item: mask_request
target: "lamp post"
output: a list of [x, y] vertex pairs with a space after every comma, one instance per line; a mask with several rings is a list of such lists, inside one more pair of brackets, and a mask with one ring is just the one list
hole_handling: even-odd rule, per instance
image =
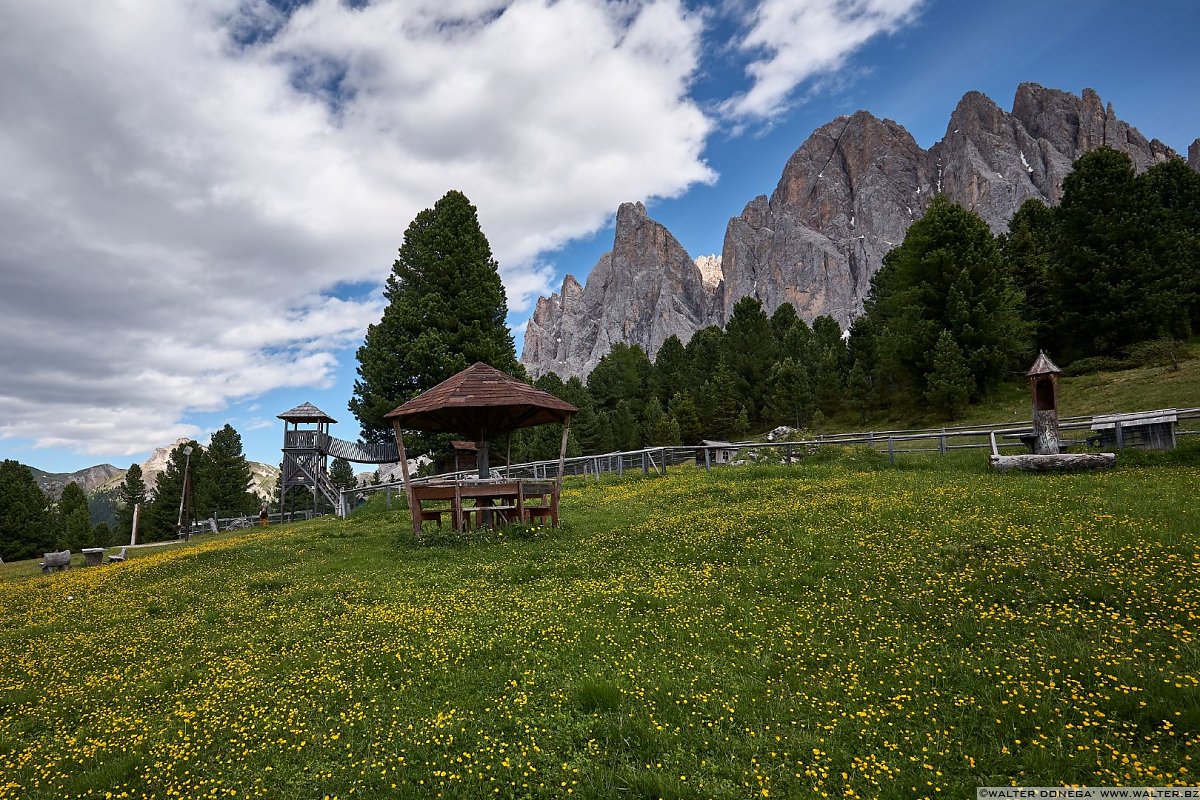
[[[183, 450], [185, 457], [185, 468], [181, 493], [181, 498], [177, 522], [177, 534], [183, 535], [185, 539], [189, 538], [183, 529], [183, 519], [185, 504], [188, 501], [190, 492], [190, 456], [194, 450], [191, 446], [185, 446]], [[186, 533], [190, 533], [190, 518], [189, 521], [189, 531]]]

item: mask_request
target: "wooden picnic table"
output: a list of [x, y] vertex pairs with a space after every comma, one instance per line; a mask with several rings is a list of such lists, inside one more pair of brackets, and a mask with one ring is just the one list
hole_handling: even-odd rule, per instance
[[[432, 520], [441, 525], [442, 514], [449, 514], [456, 530], [463, 530], [471, 526], [491, 525], [516, 521], [527, 522], [548, 517], [557, 525], [558, 500], [554, 481], [520, 480], [470, 481], [448, 483], [414, 484], [412, 488], [414, 502], [419, 506], [420, 521]], [[425, 505], [448, 503], [450, 508]]]

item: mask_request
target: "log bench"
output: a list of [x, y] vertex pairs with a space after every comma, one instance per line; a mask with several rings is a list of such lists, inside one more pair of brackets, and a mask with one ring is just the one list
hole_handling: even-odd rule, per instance
[[70, 568], [71, 554], [70, 550], [64, 550], [47, 553], [44, 553], [44, 560], [39, 565], [44, 573], [48, 573], [55, 569], [61, 571]]

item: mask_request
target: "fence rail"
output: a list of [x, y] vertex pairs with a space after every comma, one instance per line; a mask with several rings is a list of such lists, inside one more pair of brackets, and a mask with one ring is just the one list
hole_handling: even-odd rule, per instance
[[[764, 460], [763, 453], [773, 453], [772, 461], [789, 464], [817, 448], [828, 446], [865, 446], [887, 454], [892, 465], [897, 455], [920, 453], [945, 454], [954, 450], [985, 449], [997, 453], [1003, 448], [1028, 448], [1021, 437], [1033, 434], [1030, 420], [991, 424], [827, 434], [799, 441], [711, 443], [706, 445], [659, 447], [569, 458], [563, 463], [563, 477], [581, 476], [598, 480], [602, 475], [635, 472], [664, 474], [668, 467], [688, 463], [710, 468], [728, 464]], [[1060, 418], [1059, 428], [1064, 443], [1076, 446], [1094, 446], [1098, 439], [1092, 429], [1094, 420], [1114, 414]], [[492, 470], [493, 478], [554, 479], [558, 477], [558, 460], [554, 459], [512, 465]], [[1180, 422], [1195, 425], [1184, 430], [1176, 425], [1175, 436], [1200, 435], [1200, 407], [1137, 412], [1132, 415], [1145, 416], [1170, 413]], [[382, 491], [390, 495], [402, 485], [394, 480], [387, 483], [357, 487], [342, 492], [338, 515], [344, 516], [352, 506], [353, 497]], [[414, 483], [466, 480], [477, 477], [475, 469], [415, 478]], [[1118, 422], [1117, 447], [1122, 447]]]

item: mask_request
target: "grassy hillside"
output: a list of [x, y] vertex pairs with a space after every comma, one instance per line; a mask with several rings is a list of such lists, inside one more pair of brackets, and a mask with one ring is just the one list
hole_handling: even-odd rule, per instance
[[966, 797], [977, 784], [1192, 784], [1200, 735], [1200, 585], [1200, 459], [1194, 449], [1159, 458], [1125, 456], [1113, 473], [1068, 476], [992, 475], [978, 453], [884, 469], [876, 453], [818, 456], [802, 466], [694, 470], [575, 486], [565, 495], [565, 527], [414, 544], [400, 513], [368, 508], [349, 521], [326, 520], [166, 547], [121, 565], [41, 577], [27, 563], [0, 566], [0, 797], [562, 797]]
[[[1161, 365], [1064, 377], [1060, 380], [1059, 405], [1061, 417], [1080, 416], [1117, 412], [1200, 406], [1200, 358], [1195, 357], [1200, 350], [1200, 346], [1193, 344], [1176, 372]], [[953, 425], [1026, 420], [1030, 415], [1030, 398], [1028, 384], [1023, 380], [1015, 379], [1001, 387], [983, 402], [969, 407], [963, 417]], [[949, 423], [921, 408], [904, 407], [869, 416], [865, 423], [858, 414], [846, 412], [826, 426], [825, 431], [856, 431], [873, 429], [934, 427]]]

